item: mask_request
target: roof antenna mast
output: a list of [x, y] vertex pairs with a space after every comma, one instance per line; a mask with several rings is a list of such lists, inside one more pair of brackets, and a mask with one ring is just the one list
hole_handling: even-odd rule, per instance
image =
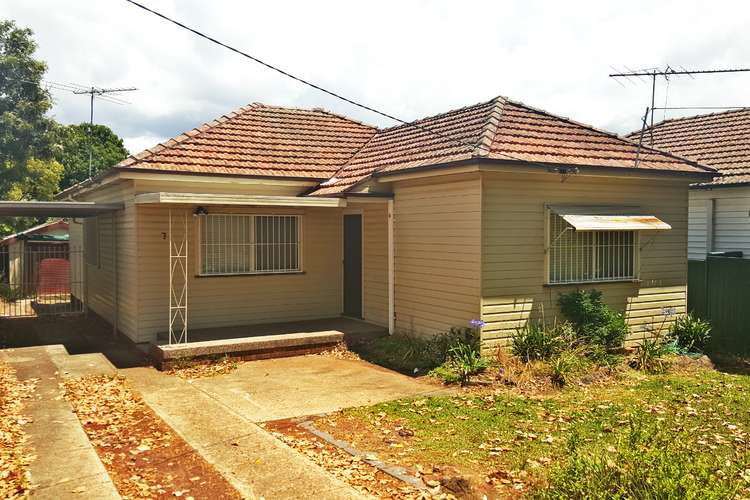
[[73, 90], [73, 94], [89, 94], [90, 98], [90, 117], [88, 135], [88, 147], [89, 151], [88, 172], [88, 177], [92, 178], [93, 141], [93, 123], [94, 101], [95, 97], [107, 96], [109, 94], [113, 94], [115, 95], [120, 92], [134, 91], [138, 89], [133, 87], [123, 88], [99, 88], [92, 86], [88, 89]]
[[657, 77], [662, 77], [668, 81], [670, 76], [690, 76], [692, 79], [694, 75], [717, 74], [727, 73], [750, 72], [750, 68], [709, 69], [707, 70], [688, 70], [683, 68], [676, 70], [667, 65], [664, 69], [656, 68], [657, 67], [632, 70], [626, 67], [627, 71], [612, 73], [607, 76], [615, 79], [624, 78], [632, 83], [631, 77], [637, 77], [643, 81], [641, 77], [647, 77], [651, 78], [651, 87], [650, 125], [649, 129], [650, 143], [649, 145], [653, 146], [653, 133], [655, 102], [655, 97]]

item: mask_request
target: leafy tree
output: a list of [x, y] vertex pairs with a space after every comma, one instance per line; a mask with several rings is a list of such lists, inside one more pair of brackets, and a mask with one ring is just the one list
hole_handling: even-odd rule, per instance
[[[55, 151], [55, 159], [65, 167], [59, 188], [63, 189], [89, 178], [89, 137], [88, 133], [90, 125], [86, 123], [76, 125], [60, 126], [56, 134], [58, 146]], [[126, 158], [128, 154], [121, 138], [114, 133], [109, 127], [102, 125], [93, 125], [91, 130], [92, 150], [92, 175], [109, 168]]]
[[[51, 160], [51, 149], [53, 122], [46, 114], [51, 106], [50, 94], [40, 85], [47, 67], [44, 62], [33, 57], [37, 46], [33, 39], [31, 30], [18, 28], [13, 21], [0, 21], [0, 199], [29, 199], [33, 197], [50, 198], [58, 188], [60, 176], [54, 172], [57, 167]], [[0, 233], [21, 229], [34, 222], [27, 220], [10, 220], [0, 224]], [[47, 167], [53, 171], [46, 172]]]

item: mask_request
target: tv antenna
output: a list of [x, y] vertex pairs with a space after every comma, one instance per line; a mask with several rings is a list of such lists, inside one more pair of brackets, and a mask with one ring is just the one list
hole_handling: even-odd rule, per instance
[[[631, 82], [633, 77], [645, 82], [643, 76], [651, 79], [650, 129], [653, 129], [654, 121], [654, 113], [656, 109], [655, 102], [655, 96], [657, 77], [662, 77], [668, 82], [671, 76], [688, 76], [693, 79], [695, 75], [720, 74], [746, 72], [750, 72], [750, 68], [709, 69], [707, 70], [688, 70], [682, 67], [678, 71], [669, 65], [662, 69], [656, 67], [633, 70], [629, 68], [625, 67], [627, 71], [611, 73], [608, 77], [615, 78], [624, 78]], [[653, 132], [651, 132], [651, 142], [653, 145]]]
[[[81, 95], [85, 94], [89, 94], [90, 98], [90, 111], [89, 134], [89, 160], [88, 164], [89, 178], [92, 178], [93, 141], [93, 127], [94, 105], [95, 97], [107, 97], [111, 99], [104, 99], [107, 100], [112, 100], [111, 98], [119, 95], [120, 92], [128, 92], [138, 90], [134, 87], [120, 88], [101, 88], [92, 86], [89, 88], [84, 88], [75, 90], [71, 90], [73, 94], [77, 94]], [[114, 100], [116, 103], [119, 99], [115, 98]]]

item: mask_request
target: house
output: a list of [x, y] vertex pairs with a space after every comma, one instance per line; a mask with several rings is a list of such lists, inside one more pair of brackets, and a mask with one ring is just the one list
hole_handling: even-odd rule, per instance
[[13, 288], [19, 288], [35, 286], [39, 278], [39, 265], [42, 260], [56, 258], [68, 258], [69, 224], [66, 220], [53, 220], [13, 234], [6, 236], [0, 240], [0, 282], [8, 285]]
[[502, 97], [395, 127], [377, 128], [319, 109], [301, 109], [252, 104], [131, 157], [97, 177], [65, 190], [59, 198], [102, 203], [123, 203], [123, 210], [86, 219], [84, 226], [71, 228], [71, 240], [86, 244], [87, 305], [136, 343], [155, 342], [167, 331], [171, 342], [184, 342], [190, 330], [347, 316], [394, 331], [428, 336], [480, 317], [486, 324], [481, 334], [487, 349], [502, 343], [530, 318], [554, 317], [559, 293], [582, 287], [600, 288], [609, 304], [626, 313], [636, 339], [685, 311], [688, 185], [709, 182], [716, 172], [694, 161], [650, 148], [641, 149], [627, 139]]
[[[665, 120], [644, 131], [643, 142], [693, 159], [718, 170], [722, 175], [709, 182], [700, 182], [691, 186], [689, 204], [688, 258], [692, 260], [704, 260], [709, 252], [742, 251], [745, 258], [750, 258], [750, 108]], [[628, 136], [633, 140], [639, 140], [641, 132], [637, 131]]]

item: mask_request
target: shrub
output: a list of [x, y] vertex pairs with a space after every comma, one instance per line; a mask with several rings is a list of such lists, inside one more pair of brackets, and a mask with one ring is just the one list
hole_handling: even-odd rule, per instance
[[685, 314], [677, 318], [670, 331], [669, 337], [674, 340], [676, 344], [687, 352], [702, 352], [706, 348], [711, 336], [711, 326], [709, 322], [701, 319], [691, 314]]
[[636, 348], [635, 355], [633, 362], [633, 367], [647, 373], [663, 373], [667, 369], [667, 364], [663, 357], [667, 352], [665, 345], [660, 338], [652, 339], [648, 338], [643, 340]]
[[608, 349], [621, 347], [628, 331], [624, 315], [611, 310], [601, 299], [602, 293], [597, 290], [588, 291], [579, 289], [575, 291], [560, 295], [558, 301], [561, 311], [566, 318], [573, 323], [580, 340], [585, 343], [600, 345]]
[[550, 376], [552, 383], [559, 387], [565, 386], [573, 376], [584, 370], [589, 363], [582, 348], [579, 347], [563, 350], [549, 362]]
[[535, 360], [548, 360], [557, 354], [575, 339], [575, 332], [571, 324], [566, 322], [556, 323], [550, 327], [545, 326], [543, 322], [529, 322], [524, 327], [517, 329], [511, 340], [511, 349], [512, 353], [527, 362]]
[[7, 302], [15, 302], [23, 298], [24, 295], [20, 287], [14, 287], [8, 284], [0, 283], [0, 297]]
[[462, 386], [468, 384], [472, 376], [481, 372], [487, 368], [488, 362], [481, 355], [481, 345], [477, 331], [466, 328], [453, 328], [445, 334], [436, 337], [433, 342], [439, 348], [447, 346], [447, 350], [442, 364], [434, 369], [430, 373], [448, 383], [460, 382]]

